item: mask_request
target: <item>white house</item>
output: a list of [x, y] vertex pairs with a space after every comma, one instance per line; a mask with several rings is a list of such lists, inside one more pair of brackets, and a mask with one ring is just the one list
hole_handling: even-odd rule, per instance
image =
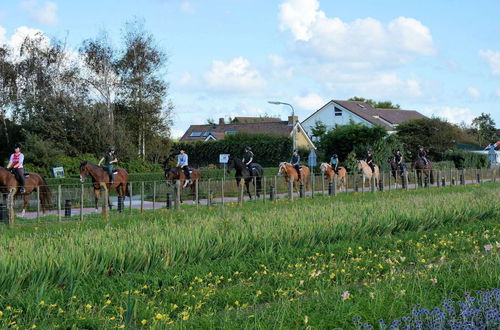
[[302, 124], [308, 135], [312, 136], [311, 131], [318, 120], [327, 126], [327, 130], [339, 125], [347, 125], [351, 121], [364, 124], [370, 126], [378, 125], [386, 128], [389, 133], [394, 133], [398, 124], [410, 119], [421, 118], [425, 118], [425, 116], [416, 111], [395, 109], [381, 109], [375, 108], [365, 102], [353, 101], [331, 100], [303, 121]]

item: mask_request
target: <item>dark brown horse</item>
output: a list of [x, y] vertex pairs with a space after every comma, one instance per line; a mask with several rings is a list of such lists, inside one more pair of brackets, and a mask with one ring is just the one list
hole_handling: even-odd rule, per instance
[[432, 162], [428, 161], [427, 167], [423, 159], [419, 157], [415, 162], [414, 165], [414, 169], [416, 170], [417, 174], [417, 181], [418, 185], [422, 185], [422, 172], [425, 176], [425, 186], [427, 186], [429, 182], [432, 184], [434, 183], [434, 179], [432, 167]]
[[29, 203], [29, 195], [34, 191], [39, 190], [40, 194], [40, 200], [42, 212], [49, 210], [51, 206], [51, 197], [50, 190], [43, 176], [35, 173], [27, 173], [27, 177], [25, 174], [25, 192], [21, 194], [18, 189], [19, 184], [14, 175], [7, 168], [0, 167], [0, 190], [3, 195], [4, 201], [5, 202], [7, 194], [12, 194], [14, 199], [18, 196], [22, 195], [24, 203], [23, 205], [22, 216], [24, 215]]
[[[168, 184], [172, 184], [179, 179], [180, 185], [180, 200], [182, 204], [182, 191], [186, 182], [186, 178], [183, 170], [179, 167], [165, 167], [164, 170], [166, 179]], [[193, 197], [193, 201], [195, 198], [196, 184], [201, 178], [201, 174], [198, 170], [194, 169], [190, 169], [191, 173], [190, 174], [190, 182], [185, 186], [190, 186], [191, 190], [191, 194]]]
[[406, 177], [408, 173], [406, 164], [403, 162], [400, 164], [397, 163], [395, 157], [390, 157], [389, 160], [389, 164], [391, 168], [391, 172], [393, 177], [394, 177], [396, 186], [397, 186], [398, 176], [401, 180], [401, 186], [406, 189], [406, 184], [405, 177]]
[[[87, 161], [83, 161], [80, 166], [80, 180], [82, 184], [86, 180], [87, 176], [91, 177], [94, 190], [95, 202], [95, 208], [98, 209], [98, 203], [101, 186], [109, 191], [109, 189], [116, 189], [117, 193], [124, 198], [126, 196], [131, 197], [128, 188], [128, 182], [129, 176], [126, 170], [119, 168], [114, 169], [114, 180], [113, 184], [110, 184], [110, 179], [108, 174], [102, 167]], [[110, 209], [113, 208], [108, 193], [108, 204]]]

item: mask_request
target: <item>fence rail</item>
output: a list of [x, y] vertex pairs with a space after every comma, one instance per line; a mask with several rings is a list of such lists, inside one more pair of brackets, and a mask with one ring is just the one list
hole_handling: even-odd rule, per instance
[[[229, 203], [242, 204], [250, 199], [243, 184], [238, 191], [234, 177], [223, 180], [201, 180], [195, 184], [182, 189], [179, 183], [170, 184], [165, 181], [142, 181], [129, 183], [130, 196], [122, 199], [115, 190], [98, 190], [99, 198], [95, 198], [93, 184], [71, 184], [49, 185], [51, 201], [47, 211], [43, 214], [40, 195], [38, 191], [31, 194], [24, 214], [20, 212], [23, 208], [23, 202], [19, 195], [15, 200], [11, 196], [4, 194], [0, 206], [0, 221], [13, 225], [16, 216], [40, 221], [44, 216], [56, 217], [60, 222], [64, 219], [77, 219], [82, 220], [86, 217], [100, 215], [105, 218], [114, 213], [127, 213], [166, 209], [176, 210], [187, 207], [224, 207]], [[441, 187], [450, 185], [477, 184], [487, 181], [496, 182], [500, 169], [492, 168], [490, 169], [458, 169], [437, 170], [433, 172], [433, 180], [426, 180], [424, 175], [419, 176], [416, 171], [408, 171], [406, 176], [397, 177], [396, 181], [390, 172], [381, 172], [379, 182], [364, 180], [361, 174], [356, 173], [347, 176], [346, 182], [342, 186], [337, 177], [330, 183], [323, 174], [312, 175], [309, 182], [295, 186], [288, 184], [283, 176], [262, 177], [260, 192], [255, 184], [256, 178], [250, 185], [250, 192], [254, 203], [268, 203], [280, 198], [291, 200], [298, 198], [310, 198], [334, 196], [344, 192], [373, 193], [384, 190], [395, 190], [423, 189], [428, 186]], [[110, 205], [107, 205], [105, 196], [109, 194]]]

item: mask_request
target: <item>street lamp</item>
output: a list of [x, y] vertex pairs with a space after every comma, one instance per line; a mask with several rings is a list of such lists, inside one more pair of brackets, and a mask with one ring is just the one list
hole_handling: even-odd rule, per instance
[[296, 135], [295, 122], [294, 109], [292, 105], [288, 103], [277, 101], [268, 101], [268, 103], [276, 105], [285, 105], [289, 106], [292, 110], [292, 154], [296, 147]]

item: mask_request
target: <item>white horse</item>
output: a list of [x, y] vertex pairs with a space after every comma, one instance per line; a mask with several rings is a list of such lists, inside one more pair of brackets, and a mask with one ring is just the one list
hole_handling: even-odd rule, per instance
[[358, 160], [357, 162], [357, 166], [358, 170], [362, 170], [363, 172], [363, 187], [365, 183], [365, 178], [366, 180], [367, 178], [371, 185], [372, 179], [373, 174], [375, 178], [375, 187], [378, 186], [379, 182], [380, 174], [379, 167], [375, 164], [374, 171], [373, 173], [369, 165], [363, 160]]

